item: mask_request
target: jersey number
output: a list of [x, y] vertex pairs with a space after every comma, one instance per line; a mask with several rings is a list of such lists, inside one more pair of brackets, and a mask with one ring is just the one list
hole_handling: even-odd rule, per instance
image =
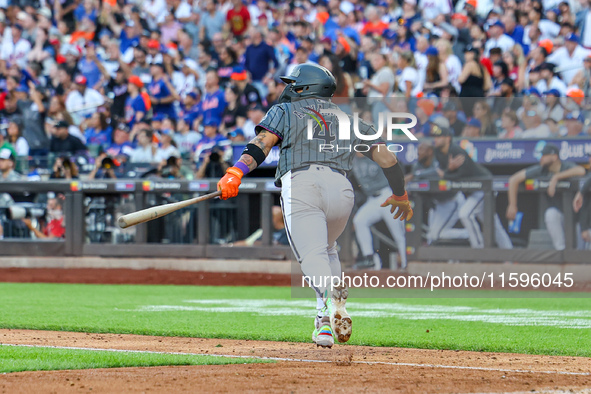
[[[318, 128], [315, 124], [313, 131], [313, 139], [322, 141], [322, 144], [327, 145], [329, 145], [336, 141], [336, 136], [333, 132], [331, 127], [329, 127], [327, 131], [324, 127], [320, 127]], [[326, 123], [330, 126], [330, 122]]]

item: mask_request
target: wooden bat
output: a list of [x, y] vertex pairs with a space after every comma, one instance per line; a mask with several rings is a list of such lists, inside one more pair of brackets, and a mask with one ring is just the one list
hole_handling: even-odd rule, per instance
[[221, 195], [221, 191], [218, 191], [198, 197], [174, 203], [165, 204], [130, 213], [122, 216], [118, 220], [118, 224], [120, 228], [125, 228], [156, 219], [188, 206], [207, 200], [217, 197]]

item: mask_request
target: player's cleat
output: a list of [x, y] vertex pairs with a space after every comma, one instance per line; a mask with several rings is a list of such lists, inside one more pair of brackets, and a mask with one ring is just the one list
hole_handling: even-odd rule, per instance
[[333, 289], [331, 300], [327, 300], [327, 305], [330, 312], [330, 321], [333, 332], [339, 342], [344, 343], [350, 339], [352, 332], [352, 321], [345, 308], [345, 304], [348, 296], [348, 288], [345, 283], [344, 285], [338, 286]]
[[320, 318], [317, 315], [315, 322], [316, 327], [312, 335], [312, 339], [314, 343], [316, 343], [317, 347], [330, 348], [334, 345], [333, 331], [330, 324], [330, 318], [327, 316]]
[[353, 266], [353, 269], [360, 270], [370, 270], [375, 269], [375, 263], [373, 255], [368, 255], [370, 256], [365, 256], [358, 259], [357, 263]]

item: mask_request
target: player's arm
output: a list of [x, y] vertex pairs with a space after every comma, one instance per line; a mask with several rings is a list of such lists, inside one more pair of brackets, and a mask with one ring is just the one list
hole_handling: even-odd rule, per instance
[[222, 193], [221, 197], [223, 200], [237, 196], [242, 177], [257, 168], [264, 161], [271, 150], [279, 141], [279, 137], [272, 133], [262, 129], [255, 138], [252, 139], [246, 146], [239, 160], [231, 167], [226, 170], [226, 173], [218, 183], [217, 187]]
[[394, 194], [384, 202], [381, 207], [391, 206], [391, 213], [395, 212], [394, 219], [406, 220], [410, 220], [413, 215], [413, 211], [411, 207], [405, 187], [404, 173], [400, 164], [394, 154], [386, 149], [377, 149], [377, 146], [373, 146], [371, 153], [371, 159], [380, 166]]
[[581, 166], [577, 166], [579, 165], [573, 167], [566, 170], [560, 172], [552, 176], [548, 187], [547, 194], [552, 198], [555, 194], [557, 183], [561, 180], [567, 179], [575, 177], [581, 177], [585, 176], [585, 169]]
[[510, 220], [514, 220], [518, 210], [517, 206], [518, 194], [518, 188], [521, 183], [525, 181], [526, 177], [526, 170], [524, 169], [514, 174], [509, 178], [508, 193], [508, 206], [506, 212], [506, 217]]
[[575, 213], [579, 212], [583, 204], [584, 196], [587, 192], [591, 190], [591, 175], [587, 175], [584, 182], [581, 186], [579, 190], [576, 194], [574, 199], [573, 200], [573, 209]]

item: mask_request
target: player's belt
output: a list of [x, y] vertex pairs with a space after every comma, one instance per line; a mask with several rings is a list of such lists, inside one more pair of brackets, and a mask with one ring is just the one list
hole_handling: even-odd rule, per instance
[[335, 169], [331, 167], [320, 165], [308, 165], [306, 166], [300, 167], [296, 169], [292, 169], [291, 172], [293, 173], [301, 171], [314, 170], [319, 170], [317, 171], [323, 170], [327, 168], [336, 173], [346, 176], [346, 171], [342, 170]]

